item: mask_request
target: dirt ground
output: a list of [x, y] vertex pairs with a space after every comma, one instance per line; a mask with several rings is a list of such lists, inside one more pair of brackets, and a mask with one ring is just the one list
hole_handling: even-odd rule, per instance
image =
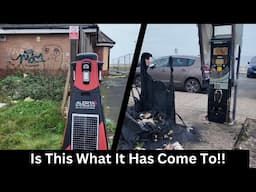
[[[233, 145], [235, 141], [235, 137], [239, 132], [241, 128], [242, 124], [245, 119], [241, 121], [237, 121], [232, 125], [221, 124], [207, 121], [205, 118], [207, 114], [207, 104], [208, 94], [197, 94], [182, 92], [175, 92], [175, 105], [176, 111], [183, 119], [187, 125], [197, 128], [202, 137], [201, 143], [189, 143], [184, 147], [187, 149], [232, 149]], [[177, 123], [182, 123], [178, 120], [177, 118]]]

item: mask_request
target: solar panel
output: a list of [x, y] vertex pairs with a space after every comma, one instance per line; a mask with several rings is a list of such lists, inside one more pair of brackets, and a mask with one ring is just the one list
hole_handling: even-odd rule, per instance
[[95, 114], [79, 114], [73, 113], [72, 116], [72, 124], [71, 143], [71, 149], [76, 150], [97, 150], [98, 146], [98, 137], [99, 119], [99, 115]]

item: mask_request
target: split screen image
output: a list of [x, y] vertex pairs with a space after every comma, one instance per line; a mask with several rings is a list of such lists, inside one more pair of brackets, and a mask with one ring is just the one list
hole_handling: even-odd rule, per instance
[[[255, 67], [252, 60], [255, 48], [251, 43], [256, 38], [251, 31], [256, 30], [256, 24], [216, 25], [210, 24], [85, 24], [73, 28], [72, 34], [68, 32], [71, 26], [63, 24], [51, 26], [51, 33], [43, 34], [39, 30], [47, 30], [47, 26], [39, 25], [33, 25], [37, 28], [32, 35], [30, 25], [12, 25], [2, 24], [0, 47], [1, 51], [0, 112], [0, 149], [56, 149], [71, 150], [75, 149], [88, 150], [169, 150], [198, 149], [250, 149], [255, 148], [253, 132], [256, 124], [255, 101], [255, 82], [252, 76]], [[243, 134], [248, 136], [247, 141], [241, 140]], [[13, 36], [11, 31], [23, 31]]]

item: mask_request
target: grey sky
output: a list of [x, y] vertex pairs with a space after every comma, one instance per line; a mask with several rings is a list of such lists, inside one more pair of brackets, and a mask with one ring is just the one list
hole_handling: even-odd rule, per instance
[[100, 29], [101, 30], [110, 37], [110, 38], [116, 42], [110, 53], [110, 61], [118, 57], [132, 53], [133, 54], [136, 44], [138, 36], [140, 25], [141, 24], [98, 24]]
[[149, 24], [146, 31], [143, 44], [142, 51], [147, 51], [152, 53], [154, 57], [164, 56], [169, 55], [175, 54], [174, 50], [177, 49], [177, 54], [194, 55], [199, 55], [199, 48], [198, 41], [197, 26], [194, 24]]
[[[198, 32], [196, 24], [149, 24], [145, 35], [143, 44], [142, 51], [148, 51], [152, 53], [154, 57], [157, 57], [165, 55], [173, 54], [176, 47], [178, 54], [199, 55]], [[133, 53], [135, 47], [135, 43], [137, 39], [139, 30], [139, 24], [99, 24], [100, 29], [104, 32], [115, 41], [116, 41], [116, 45], [111, 50], [111, 59], [130, 53]], [[241, 63], [247, 62], [247, 60], [251, 57], [256, 55], [256, 24], [245, 24], [243, 33], [242, 56]]]
[[243, 36], [242, 53], [242, 55], [249, 56], [255, 56], [256, 54], [256, 24], [246, 24], [244, 25]]

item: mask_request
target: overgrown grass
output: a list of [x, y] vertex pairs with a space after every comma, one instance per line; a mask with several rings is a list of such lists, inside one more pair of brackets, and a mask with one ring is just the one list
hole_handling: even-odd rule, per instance
[[107, 132], [110, 134], [114, 134], [116, 129], [116, 123], [115, 123], [112, 121], [107, 121], [106, 124]]
[[61, 116], [60, 111], [60, 102], [41, 100], [28, 102], [24, 101], [20, 101], [16, 104], [9, 106], [4, 107], [0, 109], [0, 149], [60, 149], [62, 137], [64, 129], [64, 122]]
[[[0, 149], [61, 149], [61, 143], [64, 131], [64, 121], [61, 116], [60, 111], [60, 102], [62, 98], [66, 75], [62, 74], [53, 75], [41, 73], [19, 73], [21, 72], [7, 76], [0, 81], [0, 102], [8, 103], [8, 105], [0, 109]], [[108, 136], [114, 136], [116, 125], [113, 121], [108, 121], [106, 124], [107, 132]], [[34, 99], [34, 101], [22, 101], [28, 97]], [[112, 139], [108, 139], [109, 149], [112, 144]], [[16, 104], [12, 102], [14, 100], [19, 102]]]
[[62, 99], [65, 82], [66, 75], [62, 74], [54, 74], [56, 75], [41, 73], [18, 73], [8, 76], [0, 81], [0, 101], [5, 102], [12, 100], [16, 100], [23, 99], [27, 97], [30, 97], [34, 99], [46, 99], [50, 100], [59, 101]]
[[115, 133], [116, 127], [116, 123], [110, 120], [111, 121], [106, 121], [106, 128], [108, 139], [108, 148], [111, 149], [113, 142], [113, 138]]

